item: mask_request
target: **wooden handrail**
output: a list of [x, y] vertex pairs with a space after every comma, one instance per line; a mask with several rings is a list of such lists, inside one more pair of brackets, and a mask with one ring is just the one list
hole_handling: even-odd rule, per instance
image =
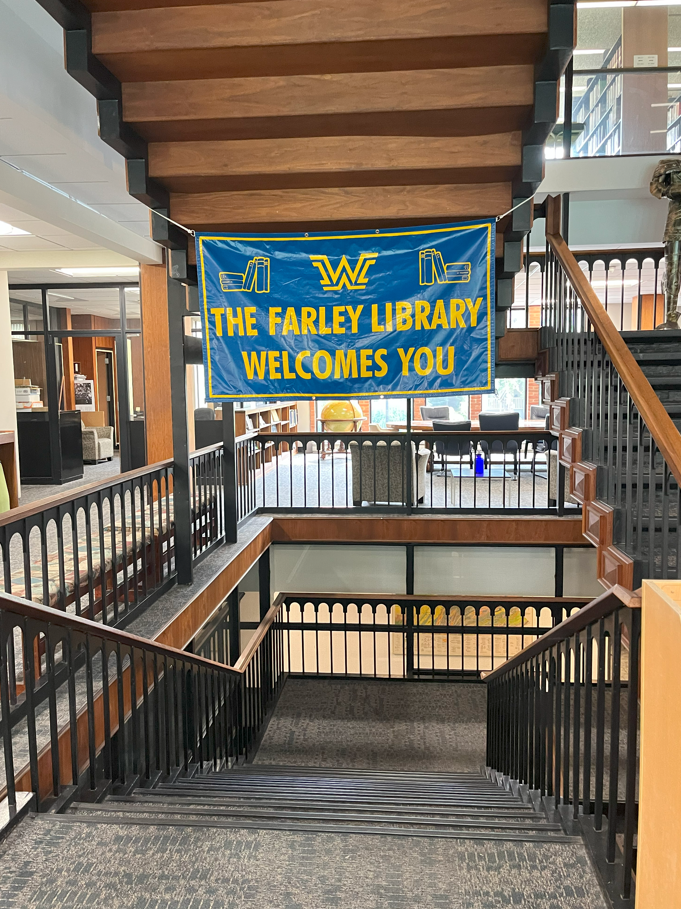
[[38, 605], [3, 592], [0, 596], [0, 610], [51, 625], [67, 628], [74, 632], [106, 640], [125, 647], [132, 647], [165, 657], [182, 660], [200, 668], [225, 670], [233, 674], [242, 674], [244, 671], [191, 653], [119, 630], [107, 625], [42, 605]]
[[196, 457], [216, 451], [223, 447], [223, 442], [218, 442], [193, 451], [189, 453], [189, 459], [190, 461]]
[[483, 675], [484, 680], [488, 682], [498, 678], [553, 646], [582, 631], [589, 625], [610, 614], [617, 608], [640, 608], [641, 600], [619, 584], [614, 586], [586, 606], [546, 632], [496, 669]]
[[547, 234], [548, 243], [558, 259], [610, 358], [674, 477], [681, 485], [681, 435], [605, 309], [563, 238], [557, 234]]
[[119, 474], [112, 475], [104, 481], [83, 485], [72, 490], [49, 497], [32, 504], [11, 509], [0, 516], [0, 527], [28, 518], [47, 510], [83, 497], [132, 480], [165, 468], [172, 467], [174, 459], [167, 459], [157, 463]]
[[235, 664], [234, 669], [237, 672], [244, 673], [249, 663], [272, 625], [284, 602], [285, 594], [279, 594], [258, 627], [258, 628]]

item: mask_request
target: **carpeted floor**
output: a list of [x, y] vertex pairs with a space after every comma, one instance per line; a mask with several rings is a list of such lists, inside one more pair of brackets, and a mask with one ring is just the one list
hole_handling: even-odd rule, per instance
[[420, 771], [478, 771], [485, 761], [486, 723], [486, 689], [484, 684], [420, 683], [374, 680], [310, 680], [288, 679], [255, 759], [256, 763]]
[[347, 834], [175, 827], [68, 824], [40, 816], [21, 823], [0, 846], [0, 909], [31, 909], [35, 907], [105, 909], [507, 909], [606, 909], [583, 846], [573, 845], [423, 839]]

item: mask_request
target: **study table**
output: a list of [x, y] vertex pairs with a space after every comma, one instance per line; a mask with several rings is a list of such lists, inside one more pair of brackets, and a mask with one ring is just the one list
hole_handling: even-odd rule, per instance
[[[538, 420], [520, 420], [518, 430], [488, 430], [495, 433], [514, 432], [522, 430], [529, 430], [545, 432], [545, 419]], [[428, 432], [433, 431], [433, 421], [427, 420], [413, 420], [411, 424], [411, 430], [414, 432]], [[407, 427], [406, 421], [397, 421], [386, 423], [386, 431], [406, 431]], [[471, 431], [480, 431], [479, 421], [473, 420], [471, 423]]]

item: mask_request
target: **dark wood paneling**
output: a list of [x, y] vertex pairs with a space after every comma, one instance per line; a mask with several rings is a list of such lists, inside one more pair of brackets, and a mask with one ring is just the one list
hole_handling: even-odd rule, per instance
[[381, 226], [387, 218], [405, 219], [408, 224], [415, 218], [457, 218], [494, 216], [511, 207], [511, 183], [476, 185], [348, 188], [327, 188], [300, 190], [253, 191], [237, 193], [171, 194], [171, 216], [182, 224], [201, 229], [218, 229], [229, 223], [249, 224], [255, 222], [313, 222], [347, 219], [376, 222]]
[[561, 432], [559, 438], [559, 460], [564, 466], [569, 467], [581, 460], [582, 452], [582, 430], [578, 428], [570, 428]]
[[140, 271], [140, 294], [143, 331], [144, 362], [147, 451], [148, 464], [173, 457], [172, 428], [172, 406], [170, 390], [170, 366], [167, 300], [167, 283], [165, 266], [142, 265]]
[[561, 544], [573, 546], [587, 545], [582, 535], [582, 523], [580, 517], [456, 517], [388, 517], [378, 516], [354, 517], [332, 516], [290, 517], [276, 516], [272, 526], [272, 541], [324, 542], [459, 543], [516, 543], [520, 545], [543, 544]]
[[583, 510], [583, 534], [595, 547], [607, 547], [612, 544], [613, 522], [613, 509], [599, 501], [586, 499]]
[[511, 329], [507, 328], [504, 336], [498, 340], [497, 362], [520, 361], [534, 361], [538, 353], [539, 333], [539, 328], [517, 329]]

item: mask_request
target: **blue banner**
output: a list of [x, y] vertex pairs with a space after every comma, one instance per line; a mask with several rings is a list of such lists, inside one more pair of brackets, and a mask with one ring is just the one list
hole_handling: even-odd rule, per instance
[[202, 316], [206, 394], [209, 399], [354, 398], [388, 395], [463, 394], [493, 392], [494, 386], [494, 286], [495, 222], [483, 222], [365, 232], [239, 236], [196, 234]]

